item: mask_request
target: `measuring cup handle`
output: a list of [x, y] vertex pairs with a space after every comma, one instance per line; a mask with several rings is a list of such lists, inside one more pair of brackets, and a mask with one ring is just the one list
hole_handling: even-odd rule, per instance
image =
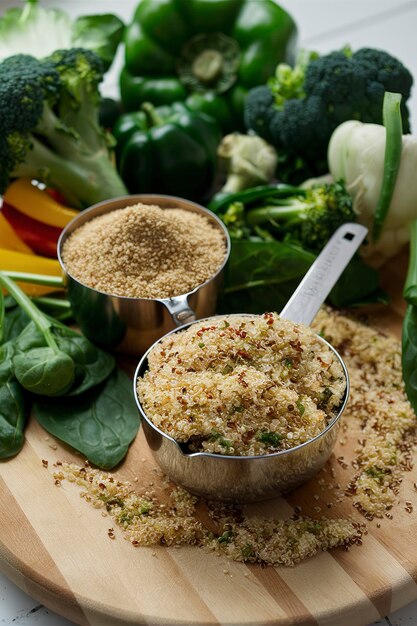
[[355, 223], [346, 223], [337, 229], [306, 274], [280, 314], [281, 317], [295, 322], [310, 325], [324, 301], [363, 241], [368, 231], [365, 226]]
[[189, 305], [187, 296], [186, 295], [180, 296], [166, 299], [162, 300], [163, 303], [168, 310], [174, 322], [177, 326], [181, 326], [188, 323], [196, 320], [196, 316], [195, 312], [191, 309]]

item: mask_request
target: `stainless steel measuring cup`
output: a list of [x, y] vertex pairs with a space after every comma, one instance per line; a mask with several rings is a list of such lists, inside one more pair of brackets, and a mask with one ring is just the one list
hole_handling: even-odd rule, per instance
[[[143, 429], [149, 446], [157, 462], [165, 473], [175, 482], [196, 495], [212, 500], [250, 502], [271, 498], [290, 491], [310, 479], [323, 467], [330, 455], [335, 444], [340, 426], [340, 419], [349, 396], [349, 378], [347, 369], [341, 357], [329, 343], [320, 338], [334, 353], [342, 366], [346, 379], [346, 390], [337, 414], [320, 434], [307, 442], [290, 449], [268, 455], [250, 456], [228, 456], [203, 452], [189, 453], [171, 437], [157, 428], [147, 416], [138, 397], [137, 390], [138, 379], [143, 376], [148, 366], [148, 356], [158, 342], [149, 349], [139, 362], [134, 377], [134, 395], [142, 420]], [[365, 237], [368, 229], [358, 224], [345, 224], [336, 231], [312, 266], [283, 310], [281, 316], [297, 323], [310, 324], [333, 286]], [[181, 332], [183, 328], [171, 332]]]
[[[63, 230], [57, 244], [57, 253], [64, 277], [68, 296], [71, 303], [75, 318], [82, 332], [95, 343], [105, 348], [139, 356], [159, 338], [177, 326], [214, 314], [223, 271], [230, 253], [230, 240], [228, 232], [222, 221], [209, 210], [191, 201], [171, 196], [152, 194], [140, 194], [121, 197], [101, 202], [80, 213]], [[226, 251], [224, 260], [219, 270], [206, 281], [187, 293], [170, 298], [155, 299], [126, 297], [107, 294], [84, 284], [69, 274], [62, 256], [62, 248], [69, 235], [83, 224], [96, 217], [137, 203], [157, 205], [163, 209], [170, 208], [179, 208], [205, 216], [213, 226], [220, 230], [224, 238]]]

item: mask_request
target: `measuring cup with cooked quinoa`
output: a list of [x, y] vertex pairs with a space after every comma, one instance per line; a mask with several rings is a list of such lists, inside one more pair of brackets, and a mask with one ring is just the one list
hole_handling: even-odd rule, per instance
[[290, 491], [310, 478], [323, 467], [332, 452], [340, 427], [340, 418], [348, 397], [349, 381], [344, 363], [332, 346], [304, 325], [291, 323], [272, 312], [261, 316], [239, 315], [212, 317], [188, 324], [185, 328], [174, 330], [152, 346], [139, 362], [134, 378], [135, 395], [146, 440], [162, 470], [175, 482], [196, 495], [213, 500], [250, 502], [269, 498]]
[[58, 257], [68, 282], [68, 294], [73, 306], [76, 319], [84, 333], [99, 345], [138, 355], [143, 353], [153, 342], [176, 326], [214, 313], [223, 270], [230, 251], [230, 240], [225, 226], [213, 213], [197, 204], [180, 198], [152, 195], [135, 195], [103, 202], [81, 213], [64, 230], [58, 243]]
[[186, 330], [172, 334], [160, 341], [148, 354], [148, 367], [143, 377], [137, 379], [137, 389], [140, 401], [147, 416], [155, 426], [192, 452], [206, 452], [225, 455], [263, 455], [289, 449], [316, 437], [337, 414], [346, 390], [346, 377], [340, 362], [333, 350], [308, 327], [282, 319], [276, 313], [267, 313], [261, 316], [247, 316], [217, 317], [190, 325]]
[[310, 478], [321, 469], [331, 454], [340, 426], [340, 418], [347, 401], [349, 390], [349, 377], [343, 361], [334, 348], [308, 327], [336, 281], [366, 235], [367, 229], [357, 224], [345, 224], [336, 231], [309, 270], [280, 314], [218, 316], [188, 324], [186, 328], [173, 331], [153, 345], [139, 362], [134, 379], [134, 389], [146, 439], [159, 465], [172, 480], [193, 493], [209, 499], [248, 501], [260, 500], [290, 491]]

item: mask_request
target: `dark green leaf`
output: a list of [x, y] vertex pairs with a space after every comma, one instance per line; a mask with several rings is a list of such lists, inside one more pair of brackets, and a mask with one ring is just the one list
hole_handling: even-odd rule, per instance
[[77, 18], [73, 25], [73, 33], [72, 42], [75, 47], [82, 47], [92, 50], [102, 59], [104, 66], [104, 71], [108, 70], [115, 56], [119, 44], [122, 38], [124, 30], [124, 24], [119, 18], [111, 14], [104, 14], [100, 15], [81, 16]]
[[266, 286], [283, 283], [289, 280], [303, 276], [314, 260], [315, 255], [293, 245], [277, 241], [237, 241], [233, 244], [227, 270], [226, 286], [225, 291], [229, 293], [242, 289], [260, 286]]
[[403, 323], [402, 334], [402, 367], [404, 383], [407, 396], [414, 410], [417, 415], [417, 308], [409, 304]]
[[90, 389], [99, 384], [107, 378], [115, 368], [115, 359], [108, 353], [97, 348], [96, 357], [92, 362], [81, 364], [76, 363], [76, 379], [79, 383], [73, 385], [70, 390], [66, 395], [69, 396], [76, 396]]
[[8, 295], [4, 297], [4, 305], [6, 310], [8, 310], [14, 308], [18, 306], [14, 299], [10, 296]]
[[380, 302], [383, 295], [379, 287], [380, 283], [380, 278], [378, 272], [373, 268], [361, 262], [358, 258], [353, 258], [330, 293], [329, 300], [332, 304], [338, 307], [343, 307], [366, 303]]
[[28, 414], [28, 406], [25, 400], [24, 392], [14, 376], [11, 359], [7, 358], [0, 363], [0, 458], [8, 458], [17, 454], [23, 446], [24, 438], [23, 430]]
[[13, 364], [15, 375], [20, 384], [28, 391], [40, 395], [53, 396], [62, 395], [68, 391], [74, 382], [74, 363], [70, 356], [61, 351], [57, 352], [52, 348], [48, 347], [33, 348], [25, 352], [19, 352], [13, 358]]
[[139, 428], [139, 420], [137, 408], [134, 401], [131, 380], [120, 369], [116, 369], [105, 382], [79, 397], [45, 401], [40, 399], [35, 402], [34, 413], [37, 420], [49, 433], [60, 439], [80, 452], [92, 463], [103, 469], [110, 469], [117, 465], [124, 457]]
[[281, 311], [298, 285], [301, 278], [301, 275], [299, 278], [279, 284], [275, 284], [247, 289], [238, 292], [226, 293], [221, 294], [218, 305], [218, 312], [226, 314], [229, 313], [253, 313], [258, 314], [267, 311]]
[[5, 331], [5, 306], [3, 290], [1, 288], [0, 291], [0, 344], [4, 343], [5, 337], [4, 338]]
[[414, 306], [417, 306], [417, 285], [409, 285], [411, 286], [405, 288], [403, 294], [406, 301]]
[[[316, 257], [314, 254], [289, 243], [264, 241], [240, 240], [233, 241], [230, 259], [227, 269], [225, 288], [220, 297], [218, 309], [222, 313], [233, 313], [237, 312], [260, 313], [268, 310], [281, 311]], [[379, 288], [379, 276], [376, 270], [364, 264], [358, 259], [353, 259], [330, 294], [329, 300], [334, 305], [340, 307], [385, 301], [384, 294]]]
[[[74, 381], [72, 386], [67, 395], [77, 395], [84, 392], [105, 380], [115, 368], [115, 360], [110, 354], [96, 347], [82, 335], [51, 318], [52, 330], [55, 339], [60, 350], [69, 355], [75, 364]], [[16, 341], [17, 349], [24, 353], [34, 348], [45, 346], [44, 337], [32, 321], [24, 330]]]
[[4, 339], [7, 341], [14, 338], [18, 336], [28, 324], [30, 320], [28, 316], [23, 309], [18, 306], [11, 308], [6, 308], [5, 323], [4, 331], [5, 335]]
[[0, 363], [2, 363], [7, 360], [12, 359], [14, 355], [16, 350], [14, 341], [8, 341], [0, 346]]

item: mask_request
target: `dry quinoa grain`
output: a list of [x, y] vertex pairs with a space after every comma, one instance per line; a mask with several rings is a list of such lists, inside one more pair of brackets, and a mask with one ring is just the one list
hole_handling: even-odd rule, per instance
[[260, 455], [288, 449], [307, 441], [319, 434], [338, 410], [346, 388], [346, 380], [340, 363], [334, 352], [307, 327], [282, 319], [276, 314], [270, 313], [260, 316], [221, 316], [197, 323], [184, 330], [162, 339], [150, 353], [148, 359], [149, 367], [143, 378], [138, 380], [138, 393], [145, 411], [155, 425], [181, 443], [187, 443], [191, 451], [202, 451], [230, 455]]
[[166, 298], [186, 293], [208, 280], [222, 266], [226, 251], [225, 241], [221, 231], [213, 226], [205, 216], [176, 208], [163, 209], [157, 206], [138, 204], [96, 217], [81, 226], [70, 235], [63, 246], [62, 254], [68, 273], [88, 286], [108, 294], [130, 297], [151, 298]]

